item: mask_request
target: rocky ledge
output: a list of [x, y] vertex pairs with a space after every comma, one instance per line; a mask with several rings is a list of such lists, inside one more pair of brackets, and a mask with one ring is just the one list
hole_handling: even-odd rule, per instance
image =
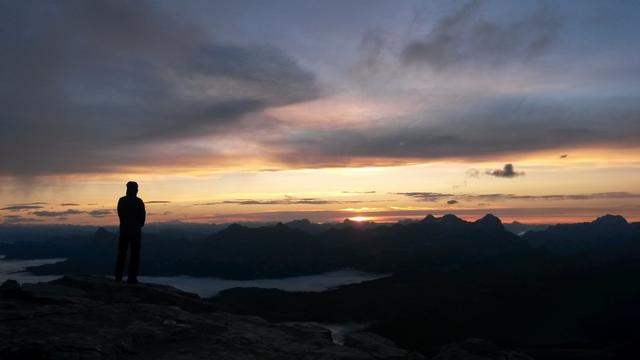
[[423, 359], [420, 355], [395, 347], [391, 342], [372, 333], [356, 333], [345, 339], [345, 346], [334, 345], [329, 331], [313, 324], [297, 323], [271, 323], [257, 317], [234, 315], [218, 311], [213, 305], [195, 295], [167, 286], [147, 284], [131, 285], [116, 283], [104, 277], [62, 277], [54, 282], [21, 285], [10, 279], [0, 286], [0, 359], [75, 359], [172, 359], [346, 359]]

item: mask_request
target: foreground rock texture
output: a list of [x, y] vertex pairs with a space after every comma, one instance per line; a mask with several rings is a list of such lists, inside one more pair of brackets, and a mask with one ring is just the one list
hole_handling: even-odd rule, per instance
[[496, 345], [486, 340], [473, 338], [462, 341], [449, 344], [442, 346], [440, 353], [436, 356], [434, 360], [534, 360], [533, 358], [517, 352], [499, 349]]
[[347, 339], [344, 346], [334, 345], [329, 331], [316, 325], [301, 323], [270, 323], [258, 317], [234, 315], [217, 311], [213, 305], [195, 295], [166, 286], [146, 284], [134, 285], [119, 284], [104, 278], [90, 277], [65, 277], [54, 282], [22, 285], [8, 281], [0, 288], [0, 359], [130, 359], [291, 359], [422, 359], [420, 355], [397, 348], [389, 341], [370, 333], [355, 334], [351, 340]]

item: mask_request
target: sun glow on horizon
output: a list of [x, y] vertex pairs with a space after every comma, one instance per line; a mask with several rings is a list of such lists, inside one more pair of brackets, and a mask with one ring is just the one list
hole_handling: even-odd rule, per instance
[[352, 217], [348, 218], [349, 220], [357, 222], [362, 222], [373, 221], [374, 219], [373, 217], [363, 216], [354, 216], [356, 217]]

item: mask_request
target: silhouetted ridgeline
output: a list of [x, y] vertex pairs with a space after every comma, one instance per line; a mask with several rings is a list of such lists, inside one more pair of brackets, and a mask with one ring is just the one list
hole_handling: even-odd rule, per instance
[[[419, 268], [456, 266], [461, 263], [478, 261], [528, 251], [526, 242], [504, 229], [499, 219], [490, 214], [475, 222], [467, 222], [452, 215], [447, 215], [440, 218], [429, 216], [421, 221], [390, 225], [363, 224], [347, 222], [321, 230], [324, 225], [302, 221], [255, 228], [234, 224], [203, 239], [191, 239], [162, 234], [145, 233], [143, 241], [142, 275], [164, 275], [183, 274], [197, 276], [219, 276], [229, 278], [244, 279], [315, 274], [345, 268], [379, 272], [397, 272]], [[66, 262], [32, 268], [33, 272], [40, 274], [69, 274], [78, 273], [111, 274], [116, 247], [116, 234], [100, 228], [91, 238], [73, 241], [21, 242], [0, 245], [0, 252], [12, 258], [30, 258], [59, 257], [68, 258]]]
[[[605, 216], [592, 223], [556, 225], [544, 231], [529, 231], [521, 238], [505, 230], [498, 218], [488, 215], [475, 222], [467, 222], [449, 214], [440, 218], [427, 216], [423, 220], [386, 225], [348, 222], [333, 224], [314, 224], [306, 220], [252, 228], [237, 224], [230, 225], [225, 228], [198, 227], [185, 230], [170, 227], [144, 234], [142, 275], [169, 275], [218, 276], [237, 279], [245, 279], [315, 274], [347, 267], [376, 272], [399, 272], [416, 268], [449, 267], [464, 263], [519, 253], [538, 252], [542, 249], [560, 253], [577, 253], [601, 245], [623, 244], [633, 233], [637, 225], [629, 224], [621, 217]], [[37, 274], [67, 274], [80, 273], [111, 274], [116, 250], [117, 234], [100, 227], [92, 236], [57, 237], [48, 241], [20, 241], [13, 243], [0, 243], [0, 253], [10, 258], [69, 258], [65, 262], [30, 269]], [[198, 231], [211, 230], [211, 235], [194, 236]]]

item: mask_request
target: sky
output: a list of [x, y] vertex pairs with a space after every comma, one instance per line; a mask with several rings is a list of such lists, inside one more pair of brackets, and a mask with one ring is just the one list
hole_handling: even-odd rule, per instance
[[0, 224], [116, 224], [114, 209], [129, 180], [137, 181], [151, 222], [179, 221], [209, 223], [240, 221], [284, 221], [302, 218], [322, 222], [346, 219], [388, 221], [451, 213], [470, 220], [491, 212], [506, 221], [545, 223], [588, 221], [607, 213], [620, 214], [634, 221], [640, 221], [640, 24], [640, 1], [472, 1], [350, 0], [320, 1], [290, 0], [176, 1], [0, 1]]

